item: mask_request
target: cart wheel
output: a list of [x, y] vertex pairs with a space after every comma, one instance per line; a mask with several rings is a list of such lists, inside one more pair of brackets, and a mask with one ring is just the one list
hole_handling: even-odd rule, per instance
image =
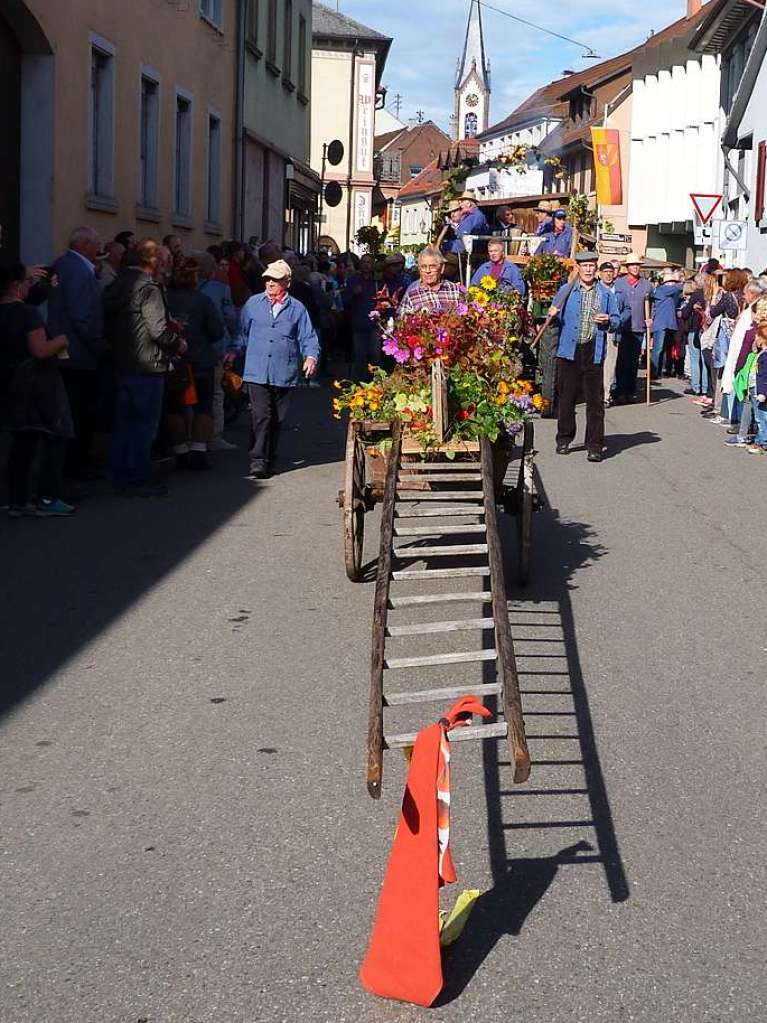
[[364, 533], [364, 520], [366, 508], [365, 485], [365, 450], [354, 422], [349, 422], [346, 451], [344, 498], [343, 504], [344, 514], [344, 547], [346, 572], [349, 579], [355, 583], [361, 579]]
[[525, 423], [523, 447], [518, 479], [516, 505], [516, 521], [518, 545], [518, 583], [525, 587], [530, 579], [532, 555], [532, 537], [534, 498], [534, 429], [532, 423]]

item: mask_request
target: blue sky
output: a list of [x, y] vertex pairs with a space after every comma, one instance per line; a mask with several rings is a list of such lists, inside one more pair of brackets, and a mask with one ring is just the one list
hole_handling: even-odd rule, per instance
[[[403, 97], [402, 119], [410, 118], [419, 109], [448, 131], [455, 66], [462, 49], [470, 0], [338, 0], [341, 12], [394, 38], [383, 81], [389, 87], [389, 104], [398, 91]], [[605, 60], [641, 43], [652, 30], [659, 30], [686, 14], [686, 0], [589, 0], [588, 5], [566, 0], [487, 0], [494, 5], [590, 45]], [[581, 59], [582, 49], [526, 27], [492, 11], [483, 8], [485, 38], [492, 74], [491, 123], [499, 121], [535, 89], [560, 75], [565, 68], [580, 70], [592, 63]], [[323, 0], [329, 6], [335, 6], [335, 0]]]

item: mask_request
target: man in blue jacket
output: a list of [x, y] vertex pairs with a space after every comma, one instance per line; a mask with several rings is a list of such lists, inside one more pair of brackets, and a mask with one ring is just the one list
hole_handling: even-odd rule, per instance
[[578, 277], [573, 283], [565, 285], [557, 292], [548, 314], [561, 324], [557, 356], [558, 423], [556, 447], [557, 454], [567, 454], [576, 432], [575, 406], [581, 391], [586, 401], [586, 432], [585, 441], [589, 462], [601, 462], [603, 458], [604, 436], [604, 393], [602, 365], [605, 357], [608, 332], [615, 332], [620, 328], [621, 320], [615, 295], [596, 277], [598, 256], [595, 252], [581, 252], [576, 255]]
[[622, 327], [618, 345], [618, 353], [616, 365], [616, 380], [613, 399], [616, 404], [633, 403], [636, 399], [636, 389], [640, 355], [645, 337], [645, 329], [653, 324], [646, 312], [646, 304], [652, 292], [652, 286], [649, 281], [641, 276], [641, 257], [633, 252], [627, 255], [625, 259], [627, 274], [618, 278], [615, 284], [615, 292], [629, 308], [630, 315]]
[[241, 310], [239, 347], [247, 347], [243, 379], [247, 383], [251, 407], [253, 443], [250, 452], [250, 476], [254, 479], [267, 479], [271, 474], [281, 427], [288, 412], [291, 391], [299, 383], [299, 363], [302, 359], [303, 373], [310, 378], [315, 375], [320, 355], [320, 344], [308, 314], [302, 303], [288, 294], [292, 276], [290, 267], [283, 259], [269, 264], [263, 274], [266, 284], [265, 292], [251, 297]]
[[102, 331], [102, 291], [96, 275], [96, 261], [101, 245], [98, 233], [89, 227], [78, 227], [70, 236], [68, 250], [54, 262], [52, 272], [58, 279], [58, 286], [49, 292], [48, 325], [52, 336], [63, 334], [67, 337], [69, 358], [61, 364], [72, 414], [75, 435], [68, 452], [67, 472], [75, 477], [87, 475], [99, 389], [98, 365], [103, 350]]
[[471, 279], [471, 284], [475, 286], [479, 284], [483, 277], [489, 276], [496, 280], [499, 288], [503, 290], [508, 289], [516, 290], [523, 298], [526, 292], [526, 286], [523, 278], [517, 266], [505, 258], [505, 242], [490, 240], [487, 247], [489, 259], [477, 269]]
[[683, 299], [683, 285], [678, 281], [676, 272], [670, 268], [663, 271], [663, 283], [650, 292], [653, 303], [652, 318], [652, 331], [653, 339], [652, 358], [653, 378], [659, 380], [663, 371], [664, 354], [668, 345], [673, 343], [674, 336], [678, 328], [677, 313]]

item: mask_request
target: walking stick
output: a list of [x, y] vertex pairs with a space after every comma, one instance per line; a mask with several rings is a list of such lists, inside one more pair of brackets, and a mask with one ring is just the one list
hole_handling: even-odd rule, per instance
[[557, 316], [563, 312], [567, 302], [578, 279], [577, 274], [570, 283], [569, 287], [564, 296], [561, 308], [555, 316], [548, 315], [546, 319], [530, 345], [530, 350], [534, 349], [539, 342], [546, 330]]
[[[646, 326], [645, 330], [646, 336], [646, 404], [648, 407], [651, 403], [651, 346], [652, 339], [650, 326]], [[645, 320], [650, 320], [650, 302], [649, 298], [645, 298]]]

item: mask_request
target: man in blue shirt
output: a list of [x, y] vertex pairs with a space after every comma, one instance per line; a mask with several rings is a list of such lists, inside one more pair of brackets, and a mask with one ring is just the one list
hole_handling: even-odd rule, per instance
[[554, 297], [549, 313], [561, 326], [557, 355], [558, 422], [556, 445], [557, 454], [567, 454], [576, 432], [575, 406], [581, 392], [586, 402], [586, 445], [589, 462], [601, 462], [603, 458], [604, 436], [604, 405], [603, 366], [607, 342], [607, 333], [618, 331], [621, 322], [616, 297], [596, 276], [598, 256], [595, 252], [581, 252], [576, 256], [578, 277], [573, 283], [564, 285]]
[[282, 259], [269, 264], [263, 274], [266, 284], [265, 292], [251, 297], [241, 310], [239, 346], [247, 348], [243, 378], [248, 385], [251, 408], [253, 442], [250, 452], [250, 476], [254, 479], [267, 479], [271, 474], [280, 431], [288, 410], [291, 390], [299, 384], [299, 361], [306, 377], [311, 378], [316, 372], [320, 354], [319, 341], [305, 307], [288, 293], [292, 277], [290, 266]]
[[566, 222], [567, 215], [565, 210], [559, 209], [552, 214], [552, 229], [543, 235], [543, 241], [535, 253], [549, 253], [568, 258], [571, 254], [573, 238], [572, 228]]
[[682, 303], [683, 285], [678, 281], [676, 272], [670, 268], [663, 271], [663, 283], [651, 291], [651, 298], [653, 302], [652, 321], [653, 346], [652, 353], [653, 379], [659, 379], [663, 371], [664, 353], [673, 342], [674, 336], [678, 328], [677, 312]]
[[505, 256], [505, 242], [492, 240], [488, 244], [488, 261], [482, 264], [475, 272], [470, 283], [475, 286], [479, 284], [483, 277], [489, 276], [496, 280], [499, 288], [503, 290], [508, 289], [516, 290], [523, 298], [526, 292], [526, 286], [518, 267], [513, 263], [507, 260]]
[[649, 281], [641, 276], [641, 257], [633, 251], [627, 255], [625, 259], [627, 274], [618, 278], [615, 284], [615, 292], [629, 309], [629, 314], [622, 326], [618, 346], [618, 355], [616, 365], [616, 378], [613, 400], [616, 404], [633, 403], [636, 399], [636, 391], [639, 361], [646, 329], [652, 322], [646, 314], [646, 305], [652, 291], [652, 286]]

